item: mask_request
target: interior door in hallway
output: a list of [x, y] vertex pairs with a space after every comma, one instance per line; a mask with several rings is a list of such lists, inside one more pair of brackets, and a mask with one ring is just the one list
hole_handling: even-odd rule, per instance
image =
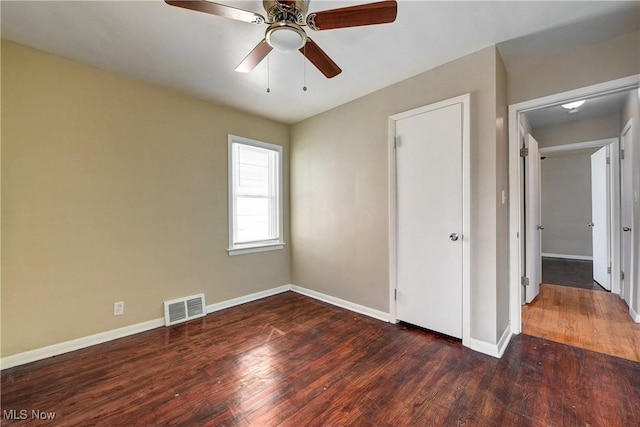
[[462, 178], [463, 104], [452, 104], [445, 107], [427, 111], [396, 121], [396, 142], [397, 252], [396, 319], [462, 339], [463, 238], [463, 182]]
[[621, 156], [621, 224], [622, 228], [621, 239], [621, 296], [631, 307], [633, 291], [632, 289], [633, 283], [632, 261], [633, 247], [633, 235], [634, 231], [632, 227], [633, 219], [633, 206], [634, 200], [633, 177], [633, 167], [632, 163], [633, 153], [633, 139], [634, 125], [633, 121], [629, 121], [625, 126], [621, 134], [621, 149], [625, 156]]
[[539, 287], [542, 280], [541, 235], [543, 227], [540, 222], [541, 215], [540, 192], [540, 156], [537, 142], [532, 135], [528, 134], [525, 140], [527, 154], [525, 157], [525, 219], [526, 225], [525, 240], [526, 262], [526, 276], [528, 280], [528, 284], [525, 288], [525, 299], [526, 303], [531, 303], [539, 293]]
[[610, 186], [607, 161], [608, 153], [608, 147], [604, 146], [591, 155], [591, 191], [592, 195], [591, 204], [592, 215], [590, 224], [592, 231], [593, 278], [599, 285], [608, 290], [612, 290], [607, 269], [609, 266], [609, 243], [610, 239], [609, 234], [610, 227], [609, 206], [609, 190]]

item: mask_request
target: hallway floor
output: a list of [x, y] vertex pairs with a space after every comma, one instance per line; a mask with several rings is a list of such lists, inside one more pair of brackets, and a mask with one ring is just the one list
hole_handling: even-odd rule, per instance
[[522, 319], [523, 333], [561, 343], [638, 362], [640, 362], [640, 324], [634, 323], [628, 313], [628, 308], [622, 299], [617, 295], [609, 293], [547, 284], [541, 284], [540, 293], [532, 303], [522, 307]]
[[593, 280], [593, 262], [589, 260], [561, 259], [560, 258], [542, 257], [542, 267], [543, 283], [552, 284], [562, 286], [567, 286], [600, 291], [605, 291], [605, 289]]

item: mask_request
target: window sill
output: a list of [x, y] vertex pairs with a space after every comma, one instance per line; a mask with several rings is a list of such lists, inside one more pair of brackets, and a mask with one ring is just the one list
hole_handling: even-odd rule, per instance
[[252, 246], [241, 246], [234, 248], [227, 249], [229, 256], [232, 256], [246, 254], [260, 252], [278, 250], [283, 249], [285, 243], [279, 243], [268, 244]]

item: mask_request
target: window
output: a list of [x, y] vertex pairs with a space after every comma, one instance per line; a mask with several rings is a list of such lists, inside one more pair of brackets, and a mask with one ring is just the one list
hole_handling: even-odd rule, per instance
[[282, 147], [275, 145], [235, 136], [229, 134], [229, 254], [233, 255], [270, 250], [281, 249], [284, 245], [282, 233]]

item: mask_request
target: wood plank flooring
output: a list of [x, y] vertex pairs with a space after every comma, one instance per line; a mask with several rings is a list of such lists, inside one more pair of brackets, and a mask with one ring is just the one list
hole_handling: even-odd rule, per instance
[[533, 302], [522, 308], [523, 333], [561, 343], [640, 362], [640, 324], [634, 323], [629, 315], [627, 306], [617, 294], [545, 284], [541, 284], [540, 293]]
[[542, 257], [542, 279], [543, 283], [563, 286], [567, 286], [600, 291], [607, 291], [593, 279], [593, 261], [587, 260], [566, 259], [546, 257]]
[[[640, 426], [640, 364], [525, 335], [515, 336], [502, 359], [496, 359], [464, 348], [459, 341], [408, 326], [388, 324], [289, 292], [215, 313], [188, 323], [154, 330], [1, 372], [3, 425], [108, 426], [199, 426], [203, 425], [244, 426], [456, 426]], [[56, 412], [54, 421], [7, 419], [12, 410]]]

